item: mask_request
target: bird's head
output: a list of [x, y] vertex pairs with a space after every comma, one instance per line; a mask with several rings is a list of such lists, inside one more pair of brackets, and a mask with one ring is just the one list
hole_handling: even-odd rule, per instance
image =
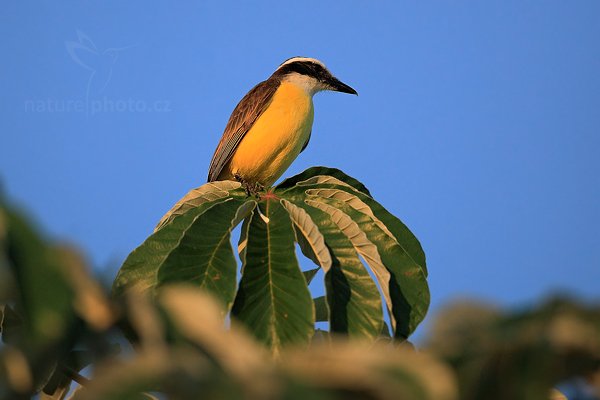
[[357, 95], [357, 92], [351, 87], [345, 84], [332, 75], [322, 62], [314, 58], [300, 57], [294, 57], [284, 61], [272, 75], [278, 78], [285, 82], [291, 82], [305, 89], [308, 93], [312, 95], [320, 91], [326, 90], [335, 91]]

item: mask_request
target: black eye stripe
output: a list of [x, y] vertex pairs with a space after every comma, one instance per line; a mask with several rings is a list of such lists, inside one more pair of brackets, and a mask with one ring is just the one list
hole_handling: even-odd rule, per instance
[[285, 65], [279, 68], [273, 75], [282, 76], [286, 75], [290, 73], [298, 73], [304, 75], [310, 76], [315, 78], [321, 80], [329, 75], [325, 68], [318, 64], [310, 61], [296, 61]]

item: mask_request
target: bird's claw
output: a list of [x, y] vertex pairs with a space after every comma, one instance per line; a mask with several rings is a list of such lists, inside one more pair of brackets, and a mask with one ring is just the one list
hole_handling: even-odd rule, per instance
[[260, 192], [263, 192], [265, 189], [264, 185], [258, 182], [250, 182], [246, 180], [240, 175], [236, 173], [234, 175], [234, 179], [241, 183], [248, 197], [255, 196], [258, 200], [260, 197]]

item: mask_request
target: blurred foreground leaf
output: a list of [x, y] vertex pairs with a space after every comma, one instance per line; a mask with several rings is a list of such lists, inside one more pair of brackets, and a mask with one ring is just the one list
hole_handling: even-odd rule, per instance
[[576, 376], [586, 377], [600, 370], [600, 308], [578, 304], [568, 299], [556, 298], [537, 308], [512, 314], [502, 313], [495, 309], [474, 303], [460, 303], [445, 310], [434, 325], [428, 349], [446, 359], [457, 371], [463, 399], [547, 399], [553, 386]]

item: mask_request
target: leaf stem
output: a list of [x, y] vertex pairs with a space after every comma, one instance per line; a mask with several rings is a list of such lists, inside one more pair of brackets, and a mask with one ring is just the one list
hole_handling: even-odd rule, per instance
[[85, 386], [90, 383], [90, 379], [87, 378], [82, 375], [77, 371], [65, 365], [61, 365], [61, 368], [67, 377], [68, 377], [77, 383], [82, 386]]

